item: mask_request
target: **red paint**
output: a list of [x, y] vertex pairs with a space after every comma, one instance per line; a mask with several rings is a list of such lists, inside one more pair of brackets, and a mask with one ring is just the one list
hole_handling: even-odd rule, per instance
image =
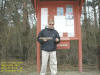
[[57, 45], [57, 50], [63, 50], [70, 49], [70, 37], [69, 39], [67, 33], [63, 33], [63, 37], [59, 40], [62, 41], [58, 44]]

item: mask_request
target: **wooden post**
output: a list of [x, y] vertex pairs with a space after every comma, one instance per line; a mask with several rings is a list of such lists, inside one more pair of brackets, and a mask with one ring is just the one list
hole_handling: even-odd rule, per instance
[[[40, 72], [40, 46], [39, 42], [35, 43], [37, 44], [37, 72]], [[40, 25], [40, 12], [41, 12], [38, 8], [37, 17], [37, 28], [36, 26], [37, 30], [37, 37], [39, 33], [41, 28]]]
[[79, 35], [78, 48], [78, 60], [79, 72], [82, 72], [83, 71], [82, 66], [82, 41], [81, 30], [80, 17], [80, 9], [79, 4], [77, 8], [78, 8], [78, 14], [77, 15], [78, 19], [79, 31]]
[[78, 54], [78, 58], [79, 62], [78, 60], [79, 68], [79, 72], [80, 72], [84, 71], [82, 69], [82, 40], [80, 38], [78, 43], [79, 43], [78, 47], [79, 46]]

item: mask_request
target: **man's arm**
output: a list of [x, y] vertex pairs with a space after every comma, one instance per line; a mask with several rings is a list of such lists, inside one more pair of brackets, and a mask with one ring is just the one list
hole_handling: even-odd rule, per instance
[[55, 38], [56, 43], [59, 43], [60, 41], [60, 37], [58, 32], [56, 32], [56, 40]]
[[39, 39], [42, 37], [43, 37], [43, 31], [41, 31], [38, 35], [37, 39], [40, 44], [42, 44], [44, 42], [43, 39]]
[[43, 36], [44, 30], [42, 30], [38, 35], [37, 40], [38, 40], [40, 44], [42, 44], [48, 41], [48, 40], [52, 40], [52, 37], [45, 37]]

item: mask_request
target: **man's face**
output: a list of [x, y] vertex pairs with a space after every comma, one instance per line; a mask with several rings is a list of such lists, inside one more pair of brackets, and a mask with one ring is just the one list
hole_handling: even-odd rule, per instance
[[48, 26], [48, 28], [53, 29], [54, 27], [54, 22], [50, 22]]

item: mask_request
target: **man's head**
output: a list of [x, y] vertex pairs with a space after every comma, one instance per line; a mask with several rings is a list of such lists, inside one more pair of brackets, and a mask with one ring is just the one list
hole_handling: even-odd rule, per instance
[[54, 20], [50, 19], [48, 22], [48, 28], [53, 29], [54, 29]]

